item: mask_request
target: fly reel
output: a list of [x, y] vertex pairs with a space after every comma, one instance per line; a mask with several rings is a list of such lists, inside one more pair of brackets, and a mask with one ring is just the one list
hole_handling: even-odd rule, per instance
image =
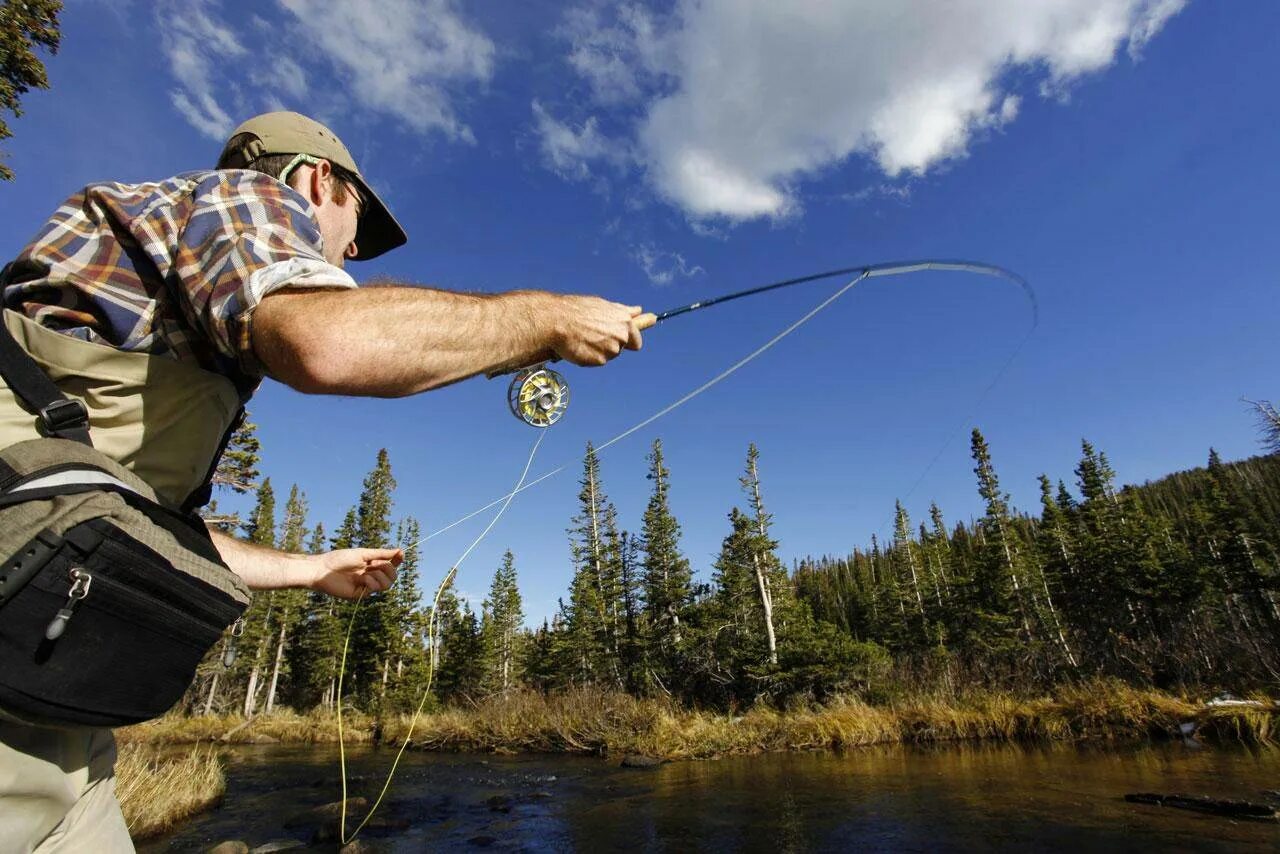
[[508, 389], [508, 401], [511, 412], [522, 421], [534, 427], [545, 428], [555, 424], [566, 411], [569, 401], [569, 386], [562, 375], [541, 363], [522, 369], [516, 373]]

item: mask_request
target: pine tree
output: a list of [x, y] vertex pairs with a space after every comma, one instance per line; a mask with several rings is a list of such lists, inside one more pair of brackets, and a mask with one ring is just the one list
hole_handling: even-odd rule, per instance
[[482, 629], [485, 643], [486, 681], [492, 692], [505, 694], [515, 686], [520, 676], [518, 666], [521, 658], [519, 646], [520, 630], [524, 617], [512, 551], [507, 550], [499, 567], [494, 574], [488, 598], [484, 602]]
[[969, 618], [972, 625], [968, 641], [979, 649], [1007, 662], [1015, 648], [1018, 636], [1025, 644], [1033, 641], [1032, 630], [1023, 595], [1020, 561], [1006, 496], [1001, 490], [985, 438], [976, 427], [972, 432], [971, 445], [980, 496], [984, 499], [986, 511], [977, 528], [983, 543], [975, 562], [971, 581], [972, 603]]
[[451, 613], [445, 610], [446, 605], [457, 606], [457, 597], [450, 596], [448, 601], [442, 598], [440, 616], [440, 632], [441, 640], [440, 661], [437, 683], [439, 696], [446, 701], [455, 701], [466, 698], [474, 698], [482, 693], [484, 677], [484, 642], [476, 616], [469, 604], [464, 604], [461, 613], [455, 610]]
[[910, 519], [900, 500], [895, 502], [895, 526], [893, 554], [897, 570], [896, 575], [901, 581], [899, 586], [905, 589], [908, 632], [908, 643], [915, 648], [922, 648], [928, 645], [930, 638], [922, 579], [923, 571], [915, 545], [910, 537]]
[[419, 581], [421, 529], [416, 519], [408, 517], [397, 525], [396, 541], [403, 552], [403, 560], [384, 603], [384, 613], [391, 645], [388, 652], [391, 706], [404, 712], [416, 709], [427, 681], [428, 657], [426, 646], [427, 616], [420, 606], [421, 592]]
[[[291, 692], [293, 706], [309, 707], [317, 703], [326, 710], [332, 709], [337, 701], [337, 675], [351, 606], [316, 591], [307, 596], [306, 610], [298, 626], [297, 637], [288, 654], [290, 671], [295, 674]], [[318, 554], [330, 548], [339, 549], [353, 547], [358, 525], [356, 509], [351, 507], [338, 530], [326, 547], [323, 526], [318, 524], [308, 547], [308, 553]]]
[[619, 538], [616, 526], [616, 514], [604, 493], [600, 478], [598, 459], [592, 445], [588, 443], [584, 461], [584, 470], [579, 497], [580, 512], [572, 521], [573, 527], [569, 530], [571, 554], [575, 570], [570, 592], [567, 632], [579, 659], [578, 670], [580, 680], [612, 684], [619, 688], [623, 687], [620, 653], [621, 596]]
[[648, 460], [650, 465], [647, 477], [652, 482], [652, 491], [643, 518], [641, 542], [644, 553], [642, 586], [645, 611], [645, 651], [650, 671], [660, 684], [670, 682], [679, 661], [678, 654], [682, 640], [681, 618], [692, 602], [692, 572], [688, 561], [679, 550], [680, 527], [669, 506], [669, 471], [666, 467], [660, 440], [655, 440]]
[[[350, 685], [361, 707], [372, 712], [380, 712], [390, 676], [393, 652], [399, 641], [399, 627], [394, 615], [387, 614], [388, 591], [365, 593], [355, 610], [356, 615], [348, 651], [346, 683]], [[375, 466], [365, 478], [356, 511], [357, 525], [353, 545], [364, 548], [382, 548], [390, 546], [393, 493], [396, 486], [386, 449], [381, 449], [377, 455]]]
[[[250, 652], [236, 663], [247, 669], [242, 709], [245, 716], [250, 717], [256, 713], [262, 672], [274, 632], [276, 591], [266, 591], [255, 596], [244, 617], [245, 632], [239, 641], [239, 648]], [[276, 540], [275, 507], [274, 493], [268, 477], [258, 489], [257, 500], [249, 521], [243, 528], [249, 543], [267, 548], [274, 548]]]
[[261, 454], [261, 445], [256, 433], [257, 425], [250, 421], [247, 410], [244, 419], [232, 435], [216, 467], [212, 482], [216, 486], [229, 488], [235, 492], [242, 494], [254, 488], [259, 472], [257, 468]]
[[750, 547], [752, 564], [762, 615], [770, 665], [777, 665], [777, 632], [775, 620], [775, 598], [785, 586], [785, 574], [775, 552], [777, 543], [770, 538], [769, 531], [772, 516], [765, 511], [762, 497], [758, 467], [759, 451], [752, 442], [748, 449], [746, 471], [740, 482], [747, 495], [752, 514], [751, 519], [752, 539]]
[[[307, 591], [298, 589], [275, 591], [278, 612], [276, 645], [264, 709], [267, 714], [271, 714], [274, 708], [284, 665], [287, 646], [300, 618], [307, 599]], [[306, 533], [305, 525], [307, 509], [305, 497], [295, 483], [291, 488], [285, 511], [278, 547], [282, 551], [288, 553], [302, 553]]]

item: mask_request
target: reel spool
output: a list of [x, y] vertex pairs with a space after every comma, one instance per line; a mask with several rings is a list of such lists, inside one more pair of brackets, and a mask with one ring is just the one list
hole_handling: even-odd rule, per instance
[[508, 389], [508, 401], [511, 412], [522, 421], [534, 427], [545, 428], [555, 424], [566, 411], [569, 401], [569, 388], [567, 382], [561, 374], [548, 368], [543, 363], [522, 369], [516, 373]]

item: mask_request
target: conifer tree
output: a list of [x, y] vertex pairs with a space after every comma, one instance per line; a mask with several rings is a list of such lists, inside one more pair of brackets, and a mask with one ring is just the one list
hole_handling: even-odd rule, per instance
[[[351, 605], [317, 592], [311, 592], [307, 598], [306, 611], [298, 626], [297, 637], [288, 654], [290, 671], [295, 674], [291, 693], [294, 706], [308, 707], [317, 703], [326, 710], [332, 709], [337, 701], [337, 675]], [[349, 509], [337, 532], [326, 546], [323, 525], [318, 524], [308, 547], [308, 553], [317, 554], [327, 550], [353, 547], [358, 530], [357, 514], [354, 507]]]
[[928, 644], [930, 634], [925, 609], [925, 597], [922, 580], [923, 570], [910, 535], [910, 519], [900, 500], [895, 502], [894, 562], [898, 569], [896, 576], [903, 580], [899, 587], [904, 587], [907, 598], [906, 610], [910, 615], [907, 621], [909, 629], [909, 643], [917, 648], [922, 648]]
[[216, 467], [212, 482], [216, 486], [225, 487], [241, 494], [255, 488], [261, 454], [261, 444], [257, 436], [257, 425], [250, 420], [247, 411], [244, 419], [233, 433]]
[[[461, 611], [450, 614], [441, 609], [441, 657], [437, 680], [439, 696], [447, 702], [476, 697], [482, 692], [484, 678], [484, 641], [476, 615], [469, 604], [464, 604]], [[457, 605], [457, 599], [453, 597], [452, 604]]]
[[692, 602], [692, 573], [690, 565], [679, 549], [680, 526], [669, 507], [669, 484], [670, 472], [666, 467], [660, 440], [655, 440], [648, 460], [650, 465], [647, 477], [653, 487], [643, 518], [641, 544], [644, 551], [642, 587], [645, 610], [645, 650], [650, 670], [660, 683], [670, 682], [674, 668], [678, 666], [678, 653], [682, 640], [681, 618]]
[[393, 707], [405, 711], [416, 709], [427, 679], [428, 653], [426, 645], [427, 616], [420, 606], [420, 525], [412, 516], [398, 523], [396, 541], [404, 554], [394, 582], [387, 595], [383, 606], [390, 646], [388, 650], [390, 695]]
[[[256, 713], [262, 672], [273, 635], [275, 612], [275, 591], [265, 591], [256, 595], [244, 617], [244, 634], [239, 641], [239, 648], [250, 653], [237, 662], [247, 669], [242, 710], [246, 718]], [[257, 500], [249, 521], [243, 528], [249, 543], [267, 548], [274, 548], [276, 540], [275, 505], [274, 493], [268, 477], [258, 489]]]
[[785, 595], [786, 582], [785, 573], [776, 555], [777, 543], [770, 538], [769, 533], [772, 516], [765, 511], [758, 469], [759, 451], [752, 442], [748, 448], [746, 471], [740, 481], [748, 496], [749, 506], [752, 512], [750, 520], [753, 538], [750, 545], [751, 559], [762, 615], [770, 665], [777, 665], [777, 627], [775, 619], [775, 600], [780, 595]]
[[488, 598], [484, 602], [482, 628], [486, 648], [487, 682], [493, 692], [506, 694], [514, 687], [520, 676], [518, 666], [521, 658], [519, 646], [520, 630], [524, 617], [512, 551], [507, 550], [499, 567], [493, 577]]
[[[272, 670], [265, 701], [264, 711], [270, 715], [274, 709], [279, 685], [285, 663], [286, 648], [301, 616], [307, 597], [307, 591], [298, 589], [274, 590], [278, 615]], [[302, 553], [306, 533], [305, 525], [307, 509], [305, 497], [295, 483], [291, 488], [285, 509], [278, 546], [281, 551], [288, 553]]]
[[571, 587], [566, 629], [569, 643], [577, 652], [579, 679], [623, 686], [619, 644], [621, 607], [620, 558], [617, 548], [616, 514], [604, 493], [600, 479], [598, 459], [592, 445], [588, 442], [579, 497], [580, 509], [569, 530], [571, 553], [575, 571]]
[[975, 627], [969, 638], [980, 648], [1007, 660], [1019, 635], [1027, 644], [1033, 641], [1032, 630], [1023, 595], [1018, 548], [1011, 526], [1011, 519], [1006, 495], [1001, 491], [986, 440], [976, 427], [972, 432], [971, 447], [980, 495], [985, 503], [986, 512], [978, 527], [983, 543], [975, 564], [971, 582], [973, 599], [969, 617]]
[[[364, 593], [358, 607], [352, 606], [356, 613], [347, 659], [347, 680], [361, 707], [368, 711], [377, 712], [381, 710], [391, 672], [393, 652], [399, 641], [399, 627], [395, 616], [386, 613], [390, 590]], [[391, 542], [393, 493], [396, 486], [386, 449], [381, 449], [377, 455], [375, 465], [364, 480], [356, 511], [356, 530], [353, 545], [364, 548], [387, 548]]]

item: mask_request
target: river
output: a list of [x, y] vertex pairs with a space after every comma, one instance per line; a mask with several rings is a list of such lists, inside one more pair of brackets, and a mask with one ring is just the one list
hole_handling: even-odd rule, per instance
[[[541, 755], [509, 757], [406, 752], [381, 815], [400, 826], [361, 833], [373, 850], [392, 852], [488, 848], [527, 851], [972, 851], [976, 850], [1099, 851], [1280, 851], [1280, 825], [1249, 822], [1124, 802], [1127, 792], [1183, 793], [1266, 802], [1262, 791], [1280, 789], [1280, 751], [1174, 744], [1117, 747], [954, 745], [935, 748], [891, 747], [831, 752], [776, 754], [668, 764], [648, 769], [623, 768], [604, 759]], [[196, 818], [171, 835], [140, 846], [140, 852], [203, 851], [221, 840], [240, 839], [252, 847], [276, 840], [307, 839], [313, 831], [292, 817], [340, 797], [336, 748], [273, 746], [234, 747], [228, 767], [228, 791], [222, 807]], [[347, 754], [353, 794], [375, 798], [394, 752], [361, 747]]]

